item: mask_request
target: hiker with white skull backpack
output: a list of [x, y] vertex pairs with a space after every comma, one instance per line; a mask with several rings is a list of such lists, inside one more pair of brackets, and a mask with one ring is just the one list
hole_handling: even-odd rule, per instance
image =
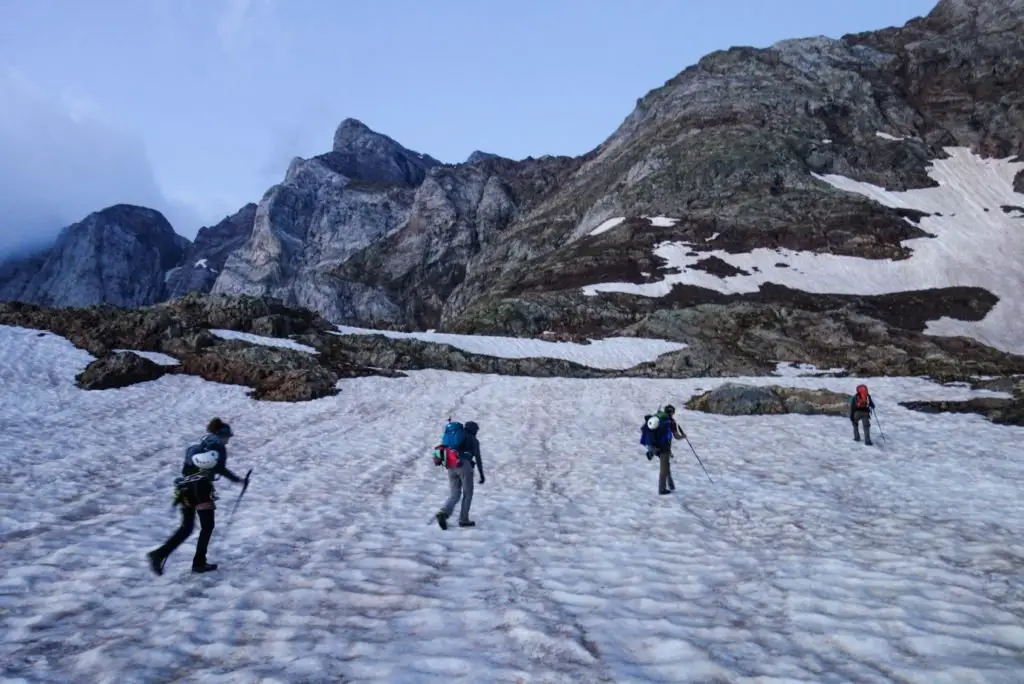
[[641, 428], [641, 436], [640, 443], [647, 448], [647, 459], [651, 461], [655, 455], [659, 457], [659, 472], [658, 491], [659, 495], [667, 495], [675, 490], [674, 481], [671, 474], [670, 460], [672, 456], [671, 445], [672, 439], [686, 439], [685, 434], [674, 419], [675, 409], [673, 405], [667, 405], [662, 409], [652, 415], [645, 416], [645, 421]]
[[474, 488], [474, 467], [479, 470], [479, 484], [485, 483], [479, 443], [477, 436], [479, 429], [477, 422], [469, 421], [464, 424], [449, 420], [445, 427], [440, 444], [433, 449], [433, 461], [436, 466], [445, 466], [448, 475], [450, 491], [449, 498], [435, 516], [436, 521], [443, 531], [448, 528], [448, 520], [454, 511], [455, 506], [461, 501], [459, 527], [473, 527], [476, 523], [469, 518], [469, 512], [472, 501]]
[[174, 506], [180, 506], [182, 519], [178, 530], [160, 547], [148, 553], [151, 569], [158, 575], [162, 575], [165, 562], [171, 553], [191, 535], [198, 515], [201, 527], [192, 564], [192, 572], [201, 573], [216, 570], [218, 565], [207, 563], [207, 550], [215, 524], [215, 501], [217, 497], [213, 483], [219, 475], [237, 483], [248, 484], [248, 476], [241, 478], [226, 467], [227, 452], [225, 448], [233, 434], [230, 426], [219, 418], [212, 418], [207, 427], [207, 433], [200, 442], [189, 447], [186, 451], [180, 477], [175, 480]]

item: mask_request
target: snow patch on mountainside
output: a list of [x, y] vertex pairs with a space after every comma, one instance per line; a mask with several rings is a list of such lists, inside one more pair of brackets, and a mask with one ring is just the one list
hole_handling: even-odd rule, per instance
[[[926, 332], [933, 335], [966, 336], [1006, 352], [1024, 353], [1024, 221], [1002, 207], [1024, 205], [1024, 196], [1013, 190], [1013, 179], [1024, 167], [1024, 162], [979, 157], [966, 148], [945, 148], [950, 158], [932, 161], [928, 174], [939, 183], [938, 187], [895, 192], [837, 175], [814, 176], [839, 189], [863, 195], [889, 207], [920, 210], [931, 214], [921, 219], [920, 228], [935, 236], [903, 241], [914, 253], [909, 259], [897, 261], [764, 248], [736, 255], [719, 250], [692, 255], [689, 242], [666, 242], [657, 246], [654, 253], [668, 262], [666, 268], [679, 270], [654, 283], [602, 283], [583, 287], [584, 294], [592, 296], [602, 292], [617, 292], [650, 297], [666, 296], [676, 284], [693, 285], [729, 294], [756, 292], [762, 284], [769, 282], [813, 293], [870, 295], [958, 286], [982, 287], [999, 297], [999, 301], [983, 321], [973, 322], [944, 318], [930, 323]], [[709, 256], [715, 256], [741, 270], [738, 275], [722, 277], [690, 267]], [[783, 261], [788, 267], [776, 266]]]
[[656, 360], [660, 355], [686, 348], [686, 344], [655, 339], [619, 337], [594, 340], [587, 344], [571, 342], [556, 342], [538, 339], [480, 335], [466, 335], [432, 332], [401, 332], [369, 329], [347, 326], [338, 326], [338, 334], [353, 335], [379, 334], [394, 339], [415, 339], [427, 342], [450, 345], [465, 352], [502, 358], [546, 358], [561, 359], [596, 369], [623, 370], [644, 363]]
[[606, 220], [591, 231], [588, 235], [595, 236], [604, 233], [616, 227], [625, 221], [625, 217], [617, 217]]

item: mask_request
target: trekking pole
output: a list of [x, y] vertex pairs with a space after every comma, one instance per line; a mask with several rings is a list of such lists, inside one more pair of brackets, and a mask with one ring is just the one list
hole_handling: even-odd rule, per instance
[[700, 459], [695, 449], [692, 444], [687, 437], [683, 437], [691, 449], [697, 461], [700, 465], [702, 469], [705, 473], [711, 483], [714, 484], [707, 471]]
[[874, 417], [879, 429], [879, 435], [882, 440], [885, 440], [884, 433], [876, 412], [875, 409], [872, 409], [871, 412]]

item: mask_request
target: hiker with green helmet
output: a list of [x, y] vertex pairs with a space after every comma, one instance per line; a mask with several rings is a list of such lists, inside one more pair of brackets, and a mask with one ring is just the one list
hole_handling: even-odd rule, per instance
[[670, 461], [672, 457], [671, 444], [672, 438], [685, 439], [687, 435], [681, 429], [675, 419], [675, 407], [669, 404], [654, 414], [645, 416], [645, 423], [642, 429], [641, 443], [647, 447], [647, 457], [650, 461], [656, 454], [659, 458], [659, 470], [658, 491], [659, 495], [665, 495], [674, 491], [675, 487], [671, 472]]

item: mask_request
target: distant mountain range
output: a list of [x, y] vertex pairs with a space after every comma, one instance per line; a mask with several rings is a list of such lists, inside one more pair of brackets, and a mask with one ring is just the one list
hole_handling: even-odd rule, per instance
[[[150, 209], [120, 205], [104, 209], [65, 229], [53, 246], [37, 255], [0, 266], [0, 298], [57, 307], [106, 303], [136, 308], [190, 293], [268, 295], [317, 312], [333, 322], [369, 327], [528, 335], [555, 332], [656, 336], [688, 343], [688, 353], [679, 357], [676, 374], [760, 373], [778, 361], [798, 361], [883, 374], [934, 372], [932, 359], [990, 360], [1024, 352], [1024, 135], [1024, 0], [942, 0], [929, 15], [897, 28], [832, 38], [783, 41], [767, 49], [735, 48], [710, 54], [637, 102], [636, 108], [607, 140], [584, 156], [513, 160], [478, 152], [461, 164], [443, 164], [349, 118], [338, 126], [330, 152], [291, 163], [282, 182], [191, 242], [176, 235], [163, 216]], [[924, 244], [955, 245], [963, 231], [976, 231], [980, 249], [935, 249]], [[857, 182], [892, 191], [933, 189], [925, 194], [885, 194]]]

